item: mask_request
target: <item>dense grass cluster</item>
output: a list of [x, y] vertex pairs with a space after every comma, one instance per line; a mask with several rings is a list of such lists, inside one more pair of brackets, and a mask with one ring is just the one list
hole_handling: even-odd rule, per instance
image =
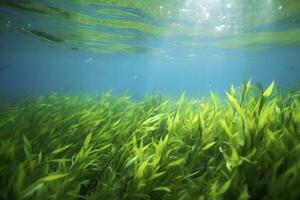
[[211, 93], [210, 97], [198, 100], [188, 99], [183, 95], [175, 103], [165, 97], [147, 97], [141, 101], [134, 101], [127, 95], [115, 97], [107, 93], [96, 98], [87, 95], [73, 96], [51, 95], [15, 103], [0, 103], [0, 199], [139, 199], [213, 199], [241, 199], [300, 199], [300, 91], [295, 91], [284, 96], [279, 92], [274, 90], [274, 82], [266, 89], [251, 85], [249, 81], [243, 85], [238, 93], [232, 85], [226, 99], [222, 99]]

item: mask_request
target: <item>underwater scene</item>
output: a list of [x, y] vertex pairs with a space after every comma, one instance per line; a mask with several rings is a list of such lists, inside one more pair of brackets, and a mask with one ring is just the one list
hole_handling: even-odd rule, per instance
[[77, 200], [81, 199], [94, 200], [251, 200], [300, 200], [300, 0], [0, 0], [0, 200]]

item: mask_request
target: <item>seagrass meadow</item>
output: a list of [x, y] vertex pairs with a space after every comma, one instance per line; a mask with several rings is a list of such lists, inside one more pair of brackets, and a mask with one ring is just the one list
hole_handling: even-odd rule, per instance
[[249, 80], [238, 89], [232, 86], [225, 97], [219, 97], [213, 93], [208, 97], [197, 99], [188, 99], [184, 94], [176, 101], [163, 96], [150, 96], [138, 101], [127, 95], [115, 96], [110, 93], [105, 93], [95, 97], [84, 95], [51, 94], [45, 96], [19, 101], [13, 103], [1, 102], [0, 133], [0, 199], [149, 199], [273, 199], [300, 199], [300, 89], [283, 94], [274, 87], [274, 82], [264, 89], [258, 85], [252, 85]]
[[300, 200], [300, 0], [0, 0], [0, 200]]

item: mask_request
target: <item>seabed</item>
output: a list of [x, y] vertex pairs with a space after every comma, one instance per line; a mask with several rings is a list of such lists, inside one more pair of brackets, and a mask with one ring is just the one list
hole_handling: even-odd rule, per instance
[[300, 199], [300, 89], [283, 94], [275, 88], [273, 81], [266, 89], [246, 81], [239, 91], [233, 85], [224, 98], [211, 93], [210, 97], [199, 99], [190, 99], [183, 95], [175, 102], [165, 96], [148, 96], [138, 102], [127, 95], [117, 96], [107, 93], [94, 97], [87, 95], [59, 95], [55, 94], [9, 103], [2, 101], [0, 105], [0, 195], [0, 199], [96, 199], [213, 199], [243, 200], [250, 199]]

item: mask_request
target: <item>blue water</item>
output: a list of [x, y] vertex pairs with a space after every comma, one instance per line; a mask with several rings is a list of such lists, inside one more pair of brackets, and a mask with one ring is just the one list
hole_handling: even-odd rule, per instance
[[[214, 40], [210, 38], [186, 36], [147, 36], [143, 35], [139, 38], [131, 42], [157, 49], [156, 51], [148, 51], [143, 49], [139, 52], [130, 51], [126, 52], [118, 51], [106, 53], [97, 52], [81, 47], [79, 42], [74, 48], [64, 48], [64, 44], [46, 41], [28, 34], [24, 34], [20, 31], [12, 31], [0, 31], [0, 66], [4, 66], [0, 73], [0, 97], [8, 96], [33, 95], [46, 94], [50, 92], [60, 92], [75, 93], [86, 92], [97, 93], [111, 90], [114, 94], [121, 94], [126, 92], [135, 97], [142, 97], [146, 95], [160, 93], [177, 96], [184, 92], [188, 95], [197, 97], [208, 94], [210, 90], [221, 94], [233, 84], [237, 86], [249, 79], [267, 86], [273, 79], [282, 89], [298, 87], [300, 78], [300, 46], [296, 44], [275, 45], [261, 50], [254, 50], [246, 45], [242, 48], [230, 48], [210, 46], [177, 45], [182, 41], [188, 41], [192, 43], [196, 40], [205, 41]], [[263, 27], [257, 26], [257, 30], [264, 29], [274, 30], [274, 26], [282, 29], [286, 26], [282, 24]], [[49, 22], [49, 27], [63, 28], [63, 23], [54, 25]], [[8, 22], [3, 20], [1, 25], [4, 30]], [[6, 9], [11, 13], [13, 9], [1, 8]], [[136, 37], [140, 34], [136, 31]], [[101, 45], [106, 46], [104, 41]], [[32, 15], [27, 13], [27, 17]]]

